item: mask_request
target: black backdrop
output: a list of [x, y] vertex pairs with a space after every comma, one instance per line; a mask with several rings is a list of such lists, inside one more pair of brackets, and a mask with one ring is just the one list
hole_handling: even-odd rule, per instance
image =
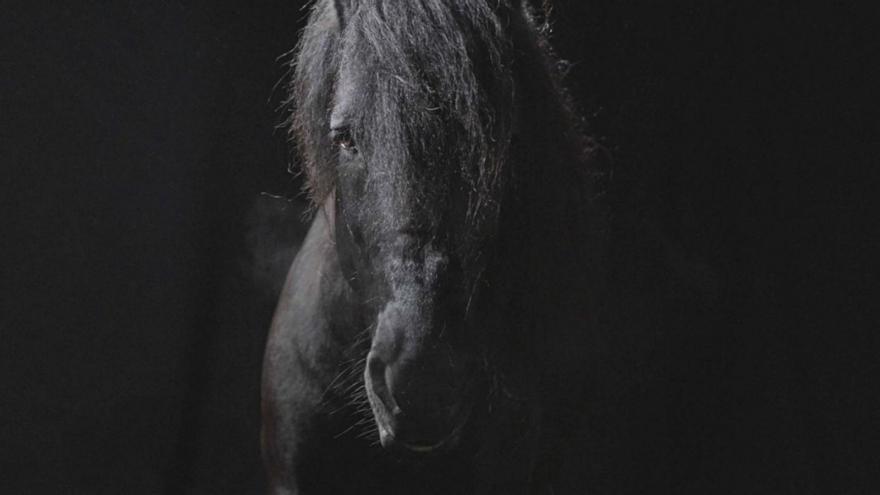
[[[62, 5], [21, 4], [4, 7], [0, 48], [0, 206], [0, 493], [259, 493], [263, 484], [258, 451], [259, 364], [276, 292], [303, 228], [299, 182], [286, 172], [288, 149], [276, 110], [284, 91], [275, 87], [285, 71], [277, 58], [293, 47], [305, 14], [299, 2], [180, 2], [129, 1]], [[573, 63], [568, 81], [593, 131], [616, 155], [620, 188], [642, 181], [651, 185], [645, 205], [690, 257], [719, 274], [723, 326], [716, 328], [684, 327], [666, 350], [673, 357], [664, 416], [677, 460], [659, 491], [861, 493], [877, 488], [879, 413], [873, 406], [877, 388], [876, 251], [876, 219], [867, 214], [876, 184], [870, 175], [878, 143], [870, 71], [879, 53], [863, 12], [718, 1], [665, 3], [617, 0], [557, 0], [553, 38], [560, 54]]]

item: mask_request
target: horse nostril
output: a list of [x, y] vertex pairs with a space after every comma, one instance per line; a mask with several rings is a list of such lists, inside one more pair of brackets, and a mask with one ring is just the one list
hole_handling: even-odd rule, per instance
[[402, 414], [410, 420], [415, 420], [433, 422], [439, 419], [445, 418], [457, 403], [458, 389], [455, 377], [436, 360], [429, 356], [424, 356], [418, 361], [404, 361], [387, 366], [385, 374], [388, 392], [395, 402]]
[[372, 352], [368, 355], [366, 373], [369, 386], [376, 398], [386, 410], [389, 413], [393, 415], [399, 414], [400, 410], [393, 397], [389, 388], [387, 377], [388, 367], [384, 361]]
[[367, 358], [365, 376], [368, 394], [378, 429], [380, 442], [383, 447], [392, 451], [400, 451], [407, 455], [421, 455], [455, 446], [462, 425], [468, 413], [464, 405], [462, 396], [463, 390], [452, 368], [444, 365], [450, 362], [431, 353], [419, 355], [419, 360], [397, 355], [388, 360], [381, 348], [372, 349]]

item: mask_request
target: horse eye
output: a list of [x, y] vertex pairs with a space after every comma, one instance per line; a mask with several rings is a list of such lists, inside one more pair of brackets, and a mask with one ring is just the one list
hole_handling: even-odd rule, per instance
[[355, 142], [351, 135], [350, 131], [347, 129], [335, 129], [331, 131], [331, 138], [333, 145], [342, 150], [357, 153], [357, 148]]

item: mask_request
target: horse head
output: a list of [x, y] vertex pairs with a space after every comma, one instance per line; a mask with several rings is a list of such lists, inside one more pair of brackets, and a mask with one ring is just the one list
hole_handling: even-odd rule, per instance
[[[516, 74], [533, 70], [523, 59], [522, 51], [540, 52], [536, 43], [516, 42], [532, 25], [521, 2], [451, 1], [392, 2], [342, 0], [317, 3], [299, 47], [293, 86], [294, 111], [292, 128], [304, 161], [314, 203], [333, 206], [336, 250], [344, 273], [359, 301], [371, 338], [364, 371], [364, 383], [382, 445], [415, 455], [453, 447], [485, 381], [484, 364], [491, 323], [479, 305], [490, 284], [502, 284], [488, 276], [504, 222], [502, 212], [512, 175], [517, 129], [533, 126], [537, 135], [554, 132], [554, 124], [542, 130], [523, 120], [523, 109], [539, 104], [522, 100], [531, 92], [554, 92], [545, 66], [538, 67], [538, 84]], [[556, 140], [566, 141], [561, 132], [544, 140], [552, 148]], [[554, 189], [536, 189], [547, 198], [555, 196]], [[541, 173], [553, 175], [550, 165]]]

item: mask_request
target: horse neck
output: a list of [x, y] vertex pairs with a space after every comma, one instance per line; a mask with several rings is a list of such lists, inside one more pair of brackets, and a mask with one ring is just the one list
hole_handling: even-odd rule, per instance
[[495, 286], [511, 293], [508, 305], [529, 308], [528, 319], [543, 320], [547, 317], [542, 312], [563, 308], [582, 308], [589, 312], [603, 276], [600, 271], [604, 247], [604, 215], [602, 206], [595, 198], [595, 188], [588, 163], [571, 127], [564, 127], [566, 115], [559, 110], [555, 117], [544, 112], [544, 117], [523, 130], [511, 154], [513, 161], [509, 163], [508, 182], [501, 204], [498, 243], [499, 249], [494, 276], [501, 282]]
[[514, 69], [520, 99], [517, 122], [519, 142], [512, 154], [515, 158], [511, 171], [513, 198], [505, 198], [508, 212], [518, 221], [527, 223], [528, 227], [519, 237], [525, 244], [525, 256], [530, 257], [538, 279], [548, 279], [547, 274], [559, 271], [563, 279], [582, 286], [584, 281], [571, 279], [579, 272], [589, 274], [584, 277], [594, 281], [601, 277], [595, 271], [603, 252], [606, 213], [600, 201], [597, 180], [605, 165], [592, 155], [587, 140], [580, 130], [579, 121], [570, 98], [562, 84], [557, 62], [547, 41], [532, 24], [525, 24], [515, 28], [514, 45], [522, 55]]
[[542, 288], [552, 297], [557, 297], [556, 291], [575, 290], [582, 292], [590, 289], [601, 276], [598, 272], [605, 242], [606, 221], [605, 206], [599, 199], [598, 179], [602, 176], [602, 165], [587, 146], [587, 140], [580, 132], [570, 102], [549, 68], [547, 57], [536, 58], [532, 68], [535, 72], [523, 85], [528, 96], [520, 111], [520, 140], [512, 155], [516, 157], [511, 165], [509, 194], [502, 209], [511, 217], [506, 221], [520, 223], [525, 228], [512, 230], [519, 240], [509, 239], [523, 247], [522, 257], [530, 262], [525, 267], [534, 273], [529, 275], [539, 287], [554, 279], [562, 283], [549, 282], [549, 286]]
[[502, 368], [512, 377], [509, 381], [552, 395], [558, 391], [549, 385], [560, 386], [568, 382], [553, 380], [554, 376], [571, 376], [582, 371], [585, 352], [582, 345], [588, 332], [597, 327], [598, 297], [604, 277], [600, 272], [605, 235], [600, 227], [602, 211], [589, 198], [589, 185], [578, 169], [583, 163], [574, 156], [535, 147], [521, 154], [512, 171], [512, 180], [502, 204], [498, 242], [499, 254], [494, 261], [489, 286], [495, 293], [491, 312], [498, 328], [503, 329], [501, 339], [513, 364]]
[[[513, 24], [514, 47], [519, 55], [513, 75], [519, 96], [514, 140], [511, 146], [506, 172], [507, 182], [501, 203], [497, 254], [492, 262], [492, 287], [502, 304], [497, 305], [510, 326], [579, 326], [588, 325], [596, 313], [597, 297], [605, 277], [601, 270], [605, 243], [606, 217], [603, 206], [597, 199], [596, 174], [568, 98], [560, 83], [549, 48], [532, 24]], [[536, 336], [542, 333], [525, 331], [529, 335]]]

